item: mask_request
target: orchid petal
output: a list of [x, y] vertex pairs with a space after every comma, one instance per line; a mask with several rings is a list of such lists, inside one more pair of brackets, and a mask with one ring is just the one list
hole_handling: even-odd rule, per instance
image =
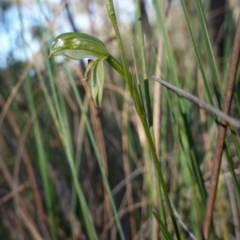
[[109, 55], [105, 46], [103, 42], [98, 39], [94, 37], [84, 33], [79, 33], [74, 32], [70, 33], [66, 33], [62, 34], [55, 38], [50, 49], [50, 53], [49, 57], [54, 56], [63, 55], [73, 59], [80, 60], [78, 59], [89, 58], [93, 60], [105, 58]]
[[94, 67], [95, 63], [93, 60], [89, 59], [88, 61], [88, 65], [84, 74], [84, 78], [82, 79], [83, 81], [87, 80], [90, 74], [93, 67]]
[[104, 81], [105, 77], [104, 70], [103, 61], [106, 59], [100, 59], [102, 60], [97, 60], [95, 63], [91, 77], [91, 89], [94, 102], [97, 107], [97, 105], [101, 106], [102, 102], [104, 85]]

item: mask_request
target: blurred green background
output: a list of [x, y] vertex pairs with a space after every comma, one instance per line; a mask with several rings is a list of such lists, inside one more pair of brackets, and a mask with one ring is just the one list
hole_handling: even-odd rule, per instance
[[[0, 239], [77, 239], [122, 239], [112, 209], [112, 203], [116, 207], [125, 239], [165, 239], [151, 211], [163, 214], [159, 207], [165, 210], [165, 223], [173, 237], [174, 231], [164, 201], [159, 203], [157, 190], [159, 184], [156, 180], [148, 145], [140, 122], [124, 81], [114, 69], [105, 64], [106, 79], [102, 107], [98, 108], [94, 105], [90, 92], [89, 81], [82, 81], [88, 60], [74, 61], [62, 57], [48, 58], [50, 46], [56, 36], [65, 32], [84, 32], [102, 40], [111, 54], [120, 60], [116, 38], [103, 0], [18, 0], [14, 1], [0, 0], [0, 204]], [[216, 142], [219, 119], [153, 81], [150, 76], [155, 75], [193, 94], [221, 110], [229, 67], [229, 59], [240, 8], [238, 0], [220, 0], [202, 1], [116, 0], [115, 5], [117, 17], [129, 67], [148, 112], [150, 128], [154, 135], [157, 152], [181, 234], [181, 239], [202, 239], [202, 230]], [[239, 166], [240, 154], [239, 131], [232, 126], [227, 134], [213, 218], [212, 239], [240, 239], [240, 201]], [[239, 120], [240, 104], [240, 75], [238, 70], [231, 115]], [[150, 106], [147, 100], [146, 87], [150, 94]], [[111, 189], [111, 195], [105, 188], [104, 183]]]

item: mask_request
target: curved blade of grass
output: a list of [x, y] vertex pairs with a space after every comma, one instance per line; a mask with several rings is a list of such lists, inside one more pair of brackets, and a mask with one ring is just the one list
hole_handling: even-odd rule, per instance
[[[31, 83], [29, 78], [27, 76], [25, 83], [28, 103], [30, 108], [30, 113], [33, 119], [34, 119], [33, 123], [33, 127], [38, 154], [38, 158], [40, 169], [41, 177], [43, 181], [46, 202], [48, 214], [49, 215], [50, 225], [51, 236], [54, 240], [57, 239], [56, 227], [55, 226], [54, 219], [53, 204], [53, 200], [51, 192], [52, 192], [50, 180], [48, 172], [47, 163], [46, 153], [44, 147], [43, 141], [40, 132], [40, 128], [35, 116], [37, 116], [33, 98], [32, 93], [32, 88]], [[21, 25], [22, 30], [21, 33], [21, 38], [23, 45], [23, 49], [25, 56], [27, 56], [26, 51], [26, 42], [24, 38], [23, 31], [24, 27], [22, 11], [21, 11], [19, 5], [17, 9], [18, 11], [19, 18]]]
[[174, 240], [174, 239], [170, 233], [167, 229], [166, 226], [163, 221], [162, 221], [157, 213], [153, 211], [153, 214], [159, 225], [164, 237], [165, 237], [166, 240]]
[[151, 152], [156, 172], [159, 183], [160, 182], [164, 195], [168, 208], [176, 235], [178, 239], [181, 239], [177, 224], [173, 213], [172, 206], [171, 206], [168, 194], [166, 184], [161, 171], [161, 166], [158, 161], [155, 145], [149, 127], [143, 105], [141, 103], [140, 97], [136, 87], [135, 86], [131, 75], [129, 71], [128, 70], [127, 63], [125, 55], [122, 41], [118, 26], [114, 7], [113, 2], [112, 0], [105, 0], [106, 5], [109, 17], [112, 23], [116, 36], [122, 61], [124, 73], [123, 77], [125, 78], [128, 88], [134, 102], [137, 113], [142, 123], [144, 130]]
[[141, 15], [140, 4], [140, 0], [137, 0], [137, 29], [139, 33], [139, 36], [140, 42], [138, 45], [140, 49], [141, 54], [142, 64], [143, 81], [144, 85], [143, 84], [144, 90], [144, 91], [146, 106], [148, 117], [148, 122], [150, 127], [152, 127], [153, 124], [152, 109], [150, 98], [149, 87], [149, 83], [147, 71], [146, 56], [144, 48], [144, 38], [142, 26]]
[[26, 88], [28, 103], [30, 108], [30, 112], [33, 119], [35, 119], [33, 122], [33, 129], [35, 137], [34, 138], [36, 142], [37, 151], [40, 170], [41, 176], [43, 183], [44, 190], [47, 208], [49, 216], [50, 227], [51, 231], [51, 235], [52, 239], [57, 239], [56, 229], [54, 221], [53, 202], [53, 195], [52, 193], [53, 187], [50, 181], [48, 168], [47, 165], [47, 159], [45, 150], [43, 142], [40, 131], [40, 128], [37, 119], [36, 109], [34, 105], [34, 101], [32, 95], [33, 90], [30, 81], [32, 80], [28, 79], [27, 79], [25, 83], [26, 84]]
[[122, 228], [117, 211], [114, 201], [109, 184], [101, 159], [101, 157], [95, 142], [93, 133], [85, 111], [83, 105], [82, 100], [80, 96], [77, 88], [73, 78], [69, 70], [65, 64], [65, 68], [71, 85], [78, 103], [80, 109], [84, 117], [87, 130], [88, 133], [96, 156], [101, 173], [103, 180], [104, 185], [107, 191], [110, 201], [113, 211], [115, 220], [120, 234], [121, 239], [124, 240], [125, 238]]
[[[197, 155], [193, 158], [186, 153], [190, 150], [191, 151], [195, 149], [194, 143], [191, 140], [191, 135], [188, 134], [186, 127], [186, 119], [183, 118], [186, 114], [186, 107], [183, 101], [180, 100], [173, 104], [171, 104], [171, 110], [176, 120], [177, 129], [180, 142], [184, 141], [187, 143], [184, 147], [184, 151], [186, 155], [185, 157], [191, 161], [191, 165], [193, 169], [193, 172], [197, 173], [196, 176], [196, 182], [200, 192], [202, 200], [205, 206], [206, 200], [206, 192], [202, 175], [199, 164], [199, 162], [193, 162], [197, 160]], [[164, 44], [164, 49], [166, 52], [166, 56], [169, 63], [169, 67], [170, 73], [172, 77], [174, 85], [179, 86], [178, 72], [178, 68], [176, 63], [170, 41], [164, 21], [163, 7], [161, 5], [160, 1], [152, 0], [155, 7], [156, 17], [157, 21], [157, 25], [162, 35]], [[196, 154], [196, 151], [193, 152]], [[183, 125], [183, 130], [182, 128]]]
[[164, 16], [161, 4], [161, 2], [157, 0], [152, 0], [154, 6], [155, 12], [156, 10], [157, 22], [158, 27], [160, 30], [163, 38], [164, 46], [164, 47], [166, 50], [168, 60], [171, 67], [171, 74], [173, 78], [174, 84], [179, 87], [179, 83], [177, 69], [176, 61], [174, 59], [174, 55], [171, 46], [169, 38], [164, 22]]
[[[196, 2], [198, 16], [202, 32], [202, 34], [204, 41], [206, 49], [206, 52], [208, 56], [208, 60], [209, 59], [212, 72], [213, 81], [215, 81], [216, 86], [220, 91], [221, 96], [222, 94], [222, 84], [221, 84], [219, 75], [212, 47], [211, 42], [207, 28], [207, 25], [205, 15], [203, 9], [202, 2], [199, 0], [195, 0], [195, 4]], [[220, 101], [219, 103], [219, 108], [220, 106]], [[218, 101], [220, 100], [219, 98]]]
[[188, 13], [185, 2], [184, 0], [181, 0], [182, 8], [183, 8], [184, 14], [188, 29], [191, 38], [191, 42], [193, 45], [197, 60], [198, 64], [199, 67], [202, 75], [205, 87], [208, 99], [210, 102], [212, 106], [213, 104], [213, 102], [211, 94], [209, 88], [209, 84], [206, 77], [202, 62], [200, 58], [200, 54], [195, 40], [194, 37], [190, 21]]
[[[48, 73], [51, 88], [53, 96], [53, 99], [54, 105], [50, 99], [50, 95], [49, 95], [48, 91], [44, 91], [44, 94], [49, 103], [48, 105], [50, 109], [52, 114], [54, 114], [54, 109], [56, 109], [56, 113], [59, 121], [58, 130], [59, 135], [64, 147], [72, 176], [74, 184], [78, 197], [82, 212], [82, 213], [84, 220], [89, 239], [93, 239], [91, 240], [97, 239], [97, 236], [93, 221], [88, 208], [81, 186], [79, 182], [74, 162], [71, 147], [69, 141], [67, 141], [64, 137], [65, 134], [68, 135], [64, 126], [65, 126], [64, 121], [64, 116], [62, 116], [61, 106], [58, 99], [57, 94], [56, 88], [54, 83], [54, 79], [53, 79], [51, 67], [48, 60], [46, 62]], [[45, 51], [46, 60], [47, 59], [47, 55]], [[44, 81], [42, 84], [45, 85]]]

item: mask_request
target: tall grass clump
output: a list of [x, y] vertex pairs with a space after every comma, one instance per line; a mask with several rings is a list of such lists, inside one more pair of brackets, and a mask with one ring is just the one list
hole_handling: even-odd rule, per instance
[[[0, 70], [0, 166], [1, 174], [0, 209], [2, 217], [0, 223], [0, 238], [9, 239], [211, 239], [239, 239], [240, 233], [239, 138], [239, 81], [240, 25], [236, 11], [240, 6], [232, 0], [222, 5], [217, 1], [211, 0], [209, 4], [196, 0], [191, 2], [182, 0], [178, 2], [136, 0], [128, 3], [130, 13], [124, 15], [126, 8], [123, 2], [110, 0], [92, 1], [62, 1], [57, 5], [50, 2], [39, 1], [28, 3], [17, 1], [11, 4], [0, 4], [3, 15], [3, 28], [16, 30], [16, 47], [12, 40], [7, 63]], [[7, 24], [8, 13], [15, 12], [19, 29]]]

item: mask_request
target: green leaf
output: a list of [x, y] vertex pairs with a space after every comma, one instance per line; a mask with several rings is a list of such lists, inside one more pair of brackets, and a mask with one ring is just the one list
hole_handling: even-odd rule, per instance
[[109, 54], [103, 42], [96, 38], [87, 34], [83, 33], [69, 32], [70, 33], [66, 33], [62, 34], [55, 38], [50, 49], [50, 53], [49, 57], [61, 55], [67, 56], [67, 57], [78, 60], [81, 59], [85, 58], [89, 58], [93, 60], [99, 59], [106, 58], [110, 55]]
[[103, 61], [106, 59], [100, 59], [102, 60], [98, 60], [95, 62], [95, 66], [93, 67], [93, 71], [91, 77], [91, 89], [94, 102], [97, 107], [98, 104], [101, 108], [103, 93], [104, 85], [104, 81], [105, 77], [104, 70]]
[[153, 212], [153, 214], [158, 223], [164, 237], [164, 239], [169, 240], [174, 240], [171, 234], [168, 230], [166, 226], [162, 220], [160, 219], [159, 215], [155, 212]]

